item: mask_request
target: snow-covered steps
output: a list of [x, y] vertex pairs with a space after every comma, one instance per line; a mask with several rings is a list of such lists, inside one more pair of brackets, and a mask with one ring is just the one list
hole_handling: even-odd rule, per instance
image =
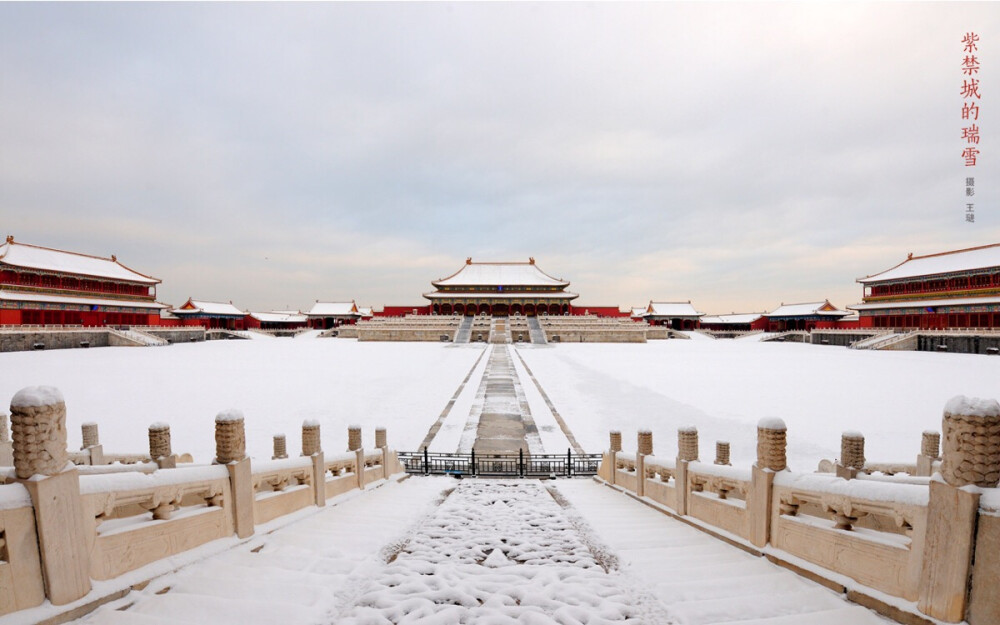
[[454, 344], [467, 344], [470, 342], [472, 326], [473, 325], [474, 317], [470, 316], [464, 316], [455, 334], [453, 341]]
[[680, 625], [708, 625], [725, 623], [729, 625], [830, 625], [844, 623], [855, 625], [884, 625], [891, 623], [866, 608], [849, 603], [840, 595], [796, 575], [762, 558], [754, 556], [660, 513], [623, 494], [596, 482], [587, 480], [558, 481], [557, 490], [603, 542], [618, 556], [623, 571], [647, 582], [658, 601], [665, 606], [671, 622]]
[[270, 533], [262, 533], [238, 547], [156, 579], [143, 589], [102, 607], [78, 622], [99, 625], [170, 625], [211, 623], [219, 625], [282, 625], [337, 622], [331, 615], [354, 603], [356, 589], [374, 572], [384, 568], [385, 548], [397, 545], [412, 531], [411, 526], [439, 503], [442, 491], [455, 485], [449, 478], [426, 478], [387, 483], [376, 489], [341, 498], [313, 514]]
[[567, 514], [542, 482], [527, 480], [511, 481], [465, 480], [400, 548], [398, 553], [361, 591], [355, 604], [331, 621], [343, 625], [358, 625], [370, 623], [478, 624], [521, 623], [552, 625], [567, 623], [668, 623], [661, 607], [642, 592], [642, 582], [622, 575], [617, 569], [614, 556], [588, 534], [574, 516]]

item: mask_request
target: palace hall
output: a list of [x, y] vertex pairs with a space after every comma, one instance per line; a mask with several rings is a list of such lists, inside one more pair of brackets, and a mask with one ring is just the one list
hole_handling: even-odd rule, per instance
[[531, 316], [540, 315], [561, 315], [570, 314], [572, 301], [579, 295], [565, 291], [570, 282], [550, 275], [538, 268], [533, 257], [527, 262], [474, 262], [470, 256], [462, 268], [450, 276], [432, 282], [435, 290], [422, 296], [431, 301], [430, 308], [431, 314], [490, 315], [496, 316], [519, 315]]

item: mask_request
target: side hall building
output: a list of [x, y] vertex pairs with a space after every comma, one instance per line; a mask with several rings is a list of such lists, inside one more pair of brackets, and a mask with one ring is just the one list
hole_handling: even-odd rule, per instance
[[857, 280], [864, 287], [863, 303], [848, 307], [859, 312], [861, 327], [903, 328], [918, 329], [975, 328], [1000, 328], [1000, 243], [921, 256], [909, 254], [905, 260], [892, 268]]
[[70, 325], [93, 326], [126, 325], [160, 325], [160, 311], [169, 307], [156, 301], [156, 286], [161, 280], [133, 270], [120, 263], [114, 254], [107, 258], [21, 243], [9, 235], [0, 247], [0, 325]]
[[431, 314], [486, 315], [498, 316], [517, 315], [533, 316], [540, 315], [567, 315], [571, 313], [571, 302], [579, 295], [565, 291], [570, 282], [554, 277], [539, 269], [531, 257], [528, 262], [474, 262], [470, 256], [462, 268], [450, 276], [431, 282], [436, 290], [422, 295], [430, 301]]

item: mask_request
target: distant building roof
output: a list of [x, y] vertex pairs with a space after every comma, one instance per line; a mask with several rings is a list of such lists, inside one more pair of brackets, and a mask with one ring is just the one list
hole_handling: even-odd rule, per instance
[[474, 262], [469, 257], [465, 265], [457, 272], [448, 277], [431, 282], [435, 286], [494, 286], [498, 285], [507, 286], [568, 286], [570, 282], [552, 277], [539, 269], [532, 258], [527, 262]]
[[360, 314], [356, 304], [353, 300], [346, 302], [316, 302], [307, 314], [309, 317], [359, 316]]
[[697, 311], [690, 302], [655, 302], [651, 301], [646, 309], [646, 316], [653, 317], [700, 317], [705, 314]]
[[706, 316], [701, 318], [702, 324], [750, 324], [762, 317], [765, 313], [742, 313], [738, 314], [735, 313], [731, 314], [712, 316]]
[[636, 318], [640, 318], [644, 316], [647, 312], [647, 307], [631, 307], [631, 317]]
[[13, 236], [8, 236], [5, 243], [0, 246], [0, 263], [16, 267], [102, 278], [149, 284], [156, 284], [162, 282], [158, 279], [141, 274], [119, 263], [114, 255], [109, 258], [105, 258], [15, 242]]
[[921, 256], [914, 256], [910, 254], [907, 259], [894, 267], [880, 273], [857, 279], [861, 283], [866, 283], [900, 279], [918, 277], [996, 267], [1000, 267], [1000, 243], [989, 245]]
[[253, 312], [249, 315], [258, 321], [270, 323], [304, 323], [308, 321], [307, 315], [298, 312], [280, 311], [272, 312]]
[[778, 308], [771, 312], [763, 315], [767, 317], [787, 317], [810, 316], [819, 316], [842, 317], [850, 314], [849, 312], [840, 310], [831, 304], [828, 300], [818, 302], [795, 304], [783, 304]]
[[180, 315], [186, 315], [200, 314], [214, 316], [244, 316], [247, 314], [234, 306], [231, 302], [227, 303], [205, 301], [189, 299], [184, 305], [171, 311], [175, 314]]

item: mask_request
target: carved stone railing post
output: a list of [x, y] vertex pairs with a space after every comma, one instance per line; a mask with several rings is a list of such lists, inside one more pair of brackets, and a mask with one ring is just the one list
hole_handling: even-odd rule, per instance
[[350, 425], [348, 428], [348, 451], [355, 451], [362, 448], [362, 433], [360, 425]]
[[786, 426], [780, 418], [765, 418], [758, 423], [757, 434], [757, 460], [751, 471], [751, 483], [748, 493], [746, 507], [749, 520], [749, 540], [754, 546], [763, 547], [768, 543], [770, 536], [771, 504], [774, 476], [775, 472], [786, 470]]
[[4, 412], [0, 412], [0, 466], [8, 467], [13, 466], [13, 446], [9, 436], [8, 421], [8, 415]]
[[237, 535], [240, 539], [254, 534], [253, 486], [250, 460], [246, 455], [246, 448], [244, 418], [240, 410], [228, 410], [217, 414], [215, 422], [216, 454], [216, 464], [225, 464], [229, 473], [232, 493], [232, 520]]
[[362, 436], [361, 425], [348, 425], [348, 451], [354, 451], [356, 456], [356, 473], [358, 480], [358, 488], [364, 490], [366, 479], [365, 462], [365, 453], [362, 444]]
[[273, 451], [272, 460], [279, 459], [288, 459], [286, 436], [282, 433], [273, 435]]
[[314, 420], [305, 420], [302, 425], [302, 456], [311, 456], [322, 451], [321, 444], [321, 435], [319, 422]]
[[[980, 494], [966, 487], [973, 486], [991, 488], [996, 486], [1000, 477], [1000, 405], [996, 401], [956, 396], [945, 405], [942, 423], [944, 446], [942, 455], [941, 474], [945, 483], [931, 479], [927, 527], [919, 592], [918, 609], [925, 614], [950, 623], [965, 619], [970, 590], [968, 584], [971, 568]], [[978, 559], [975, 574], [995, 595], [995, 578], [1000, 569], [995, 561], [991, 576], [988, 564], [981, 568]], [[973, 597], [978, 581], [973, 580]]]
[[319, 422], [314, 420], [305, 420], [302, 425], [302, 455], [312, 458], [312, 483], [314, 491], [314, 501], [317, 506], [322, 507], [326, 505], [326, 474], [325, 455], [321, 447], [321, 432]]
[[678, 455], [676, 459], [675, 480], [675, 490], [676, 512], [681, 515], [686, 515], [690, 488], [688, 477], [688, 462], [698, 461], [698, 436], [697, 429], [693, 426], [678, 428]]
[[101, 465], [105, 464], [103, 449], [99, 439], [99, 435], [98, 424], [94, 422], [84, 422], [81, 426], [83, 444], [80, 450], [88, 452], [89, 460], [89, 465]]
[[381, 450], [382, 454], [382, 474], [383, 479], [387, 479], [393, 472], [391, 465], [392, 461], [392, 455], [387, 444], [387, 435], [385, 426], [378, 426], [375, 430], [375, 447]]
[[716, 441], [716, 458], [714, 462], [717, 465], [730, 466], [730, 443], [725, 441]]
[[917, 458], [916, 476], [930, 476], [934, 473], [933, 466], [935, 462], [940, 458], [940, 433], [932, 430], [927, 430], [922, 433], [921, 450]]
[[653, 441], [652, 432], [647, 429], [640, 429], [637, 433], [636, 475], [636, 494], [640, 497], [644, 497], [646, 475], [645, 462], [646, 456], [653, 454]]
[[170, 468], [176, 468], [177, 458], [172, 452], [170, 428], [168, 424], [162, 422], [158, 422], [150, 425], [148, 429], [149, 449], [150, 457], [161, 469]]
[[16, 476], [29, 492], [33, 503], [45, 592], [52, 604], [63, 605], [81, 598], [91, 590], [90, 566], [78, 472], [68, 461], [67, 447], [66, 408], [62, 395], [56, 387], [27, 387], [18, 392], [11, 401], [11, 427], [13, 435], [13, 458]]
[[845, 431], [842, 434], [840, 459], [836, 466], [836, 475], [845, 479], [854, 479], [857, 475], [859, 471], [863, 469], [866, 460], [864, 453], [865, 440], [863, 435], [859, 432], [853, 431]]
[[616, 452], [622, 451], [622, 439], [621, 432], [617, 430], [611, 430], [610, 433], [610, 450]]

